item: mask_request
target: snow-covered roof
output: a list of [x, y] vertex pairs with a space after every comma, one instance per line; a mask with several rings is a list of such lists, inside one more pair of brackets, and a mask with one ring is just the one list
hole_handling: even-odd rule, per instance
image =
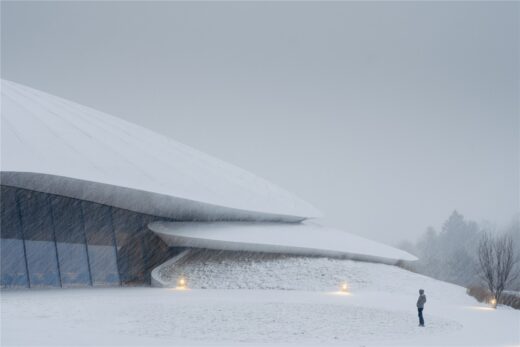
[[9, 185], [88, 200], [137, 211], [171, 218], [204, 220], [225, 219], [272, 220], [294, 221], [320, 216], [319, 212], [309, 204], [278, 187], [248, 172], [139, 126], [96, 110], [13, 82], [2, 80], [1, 149], [2, 184]]
[[211, 223], [183, 222], [166, 222], [160, 221], [149, 224], [148, 228], [152, 230], [168, 244], [173, 246], [203, 248], [222, 250], [264, 252], [339, 257], [367, 261], [379, 262], [393, 264], [399, 260], [413, 261], [418, 259], [407, 252], [336, 229], [320, 225], [314, 222], [292, 223], [216, 222]]

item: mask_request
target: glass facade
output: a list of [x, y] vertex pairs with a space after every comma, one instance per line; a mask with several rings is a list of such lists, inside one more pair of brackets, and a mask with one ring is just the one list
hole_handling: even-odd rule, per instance
[[22, 235], [21, 224], [19, 216], [19, 208], [16, 202], [16, 193], [14, 189], [5, 190], [1, 189], [1, 219], [0, 234], [2, 242], [0, 242], [0, 275], [1, 273], [0, 283], [9, 283], [14, 287], [28, 287], [28, 282], [27, 265], [25, 253], [25, 248]]
[[117, 263], [117, 254], [115, 246], [115, 239], [112, 224], [112, 208], [106, 205], [94, 204], [83, 201], [84, 221], [91, 275], [93, 285], [108, 286], [120, 285], [119, 271]]
[[146, 227], [149, 222], [165, 219], [91, 202], [1, 185], [1, 260], [1, 287], [71, 287], [137, 285], [150, 284], [150, 270], [178, 253], [179, 249], [170, 248]]

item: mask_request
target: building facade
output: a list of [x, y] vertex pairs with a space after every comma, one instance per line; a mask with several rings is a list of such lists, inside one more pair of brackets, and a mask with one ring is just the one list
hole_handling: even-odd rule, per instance
[[167, 219], [82, 200], [2, 185], [1, 190], [1, 275], [0, 284], [4, 288], [53, 287], [122, 286], [143, 285], [149, 284], [151, 270], [176, 254], [180, 249], [167, 246], [163, 241], [147, 228], [149, 222]]
[[139, 126], [91, 108], [13, 82], [2, 80], [0, 168], [1, 201], [0, 258], [0, 287], [7, 288], [126, 286], [151, 284], [152, 271], [185, 248], [202, 248], [328, 256], [392, 263], [400, 259], [415, 260], [413, 256], [397, 249], [314, 223], [306, 223], [307, 219], [320, 217], [321, 213], [310, 204], [279, 187], [244, 170]]

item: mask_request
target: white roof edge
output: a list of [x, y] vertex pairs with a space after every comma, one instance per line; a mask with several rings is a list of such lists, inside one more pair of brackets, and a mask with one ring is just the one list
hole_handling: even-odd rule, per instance
[[306, 217], [264, 213], [230, 208], [151, 192], [87, 181], [58, 176], [24, 172], [0, 172], [1, 184], [46, 193], [64, 196], [107, 205], [132, 211], [181, 221], [264, 221], [301, 222]]
[[[138, 191], [147, 196], [142, 199], [148, 199], [152, 196], [169, 196], [170, 203], [159, 207], [162, 215], [177, 215], [176, 211], [164, 211], [168, 208], [182, 209], [198, 219], [217, 218], [218, 213], [224, 213], [224, 219], [248, 219], [297, 220], [320, 217], [322, 213], [308, 203], [271, 183], [244, 170], [184, 145], [155, 132], [99, 111], [14, 82], [2, 80], [1, 149], [0, 170], [13, 180], [19, 182], [17, 186], [40, 190], [46, 189], [35, 185], [36, 181], [50, 192], [60, 191], [64, 195], [76, 197], [71, 193], [90, 196], [92, 201], [115, 201], [120, 205], [125, 205], [125, 195], [132, 191], [137, 196], [131, 203], [136, 211], [143, 211], [150, 208], [139, 205]], [[85, 193], [85, 185], [92, 186], [96, 181], [99, 187], [111, 187], [112, 194], [123, 194], [117, 197], [107, 197], [101, 188]], [[67, 189], [61, 188], [59, 180], [67, 181]], [[182, 207], [180, 202], [192, 202]], [[50, 178], [52, 182], [45, 182], [44, 178]], [[169, 199], [155, 198], [163, 202]], [[23, 185], [31, 181], [30, 187]], [[94, 193], [102, 195], [95, 198]]]
[[390, 246], [335, 229], [322, 226], [315, 223], [259, 223], [237, 222], [188, 223], [182, 222], [159, 222], [150, 223], [148, 227], [171, 246], [215, 249], [220, 250], [247, 251], [335, 257], [389, 264], [396, 264], [399, 260], [410, 261], [416, 261], [416, 257], [406, 252]]

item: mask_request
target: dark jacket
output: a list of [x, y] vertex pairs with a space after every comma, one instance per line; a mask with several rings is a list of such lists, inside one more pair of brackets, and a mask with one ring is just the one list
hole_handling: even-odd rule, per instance
[[426, 296], [425, 294], [421, 294], [418, 299], [417, 302], [417, 308], [424, 308], [424, 304], [426, 303]]

